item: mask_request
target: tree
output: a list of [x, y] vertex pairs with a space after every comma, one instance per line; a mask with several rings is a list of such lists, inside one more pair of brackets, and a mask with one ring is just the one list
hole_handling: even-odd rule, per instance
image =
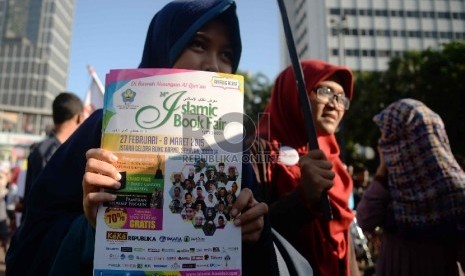
[[244, 89], [244, 110], [247, 115], [255, 122], [257, 122], [259, 113], [263, 112], [269, 101], [270, 96], [272, 87], [269, 78], [262, 73], [258, 73], [254, 75], [250, 73], [238, 73], [243, 75], [245, 84]]

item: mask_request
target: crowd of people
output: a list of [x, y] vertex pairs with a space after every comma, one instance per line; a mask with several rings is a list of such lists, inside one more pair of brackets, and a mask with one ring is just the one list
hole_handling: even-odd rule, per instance
[[11, 238], [19, 224], [19, 220], [17, 213], [21, 198], [20, 197], [21, 192], [18, 187], [18, 181], [21, 181], [20, 176], [21, 171], [20, 164], [16, 165], [17, 162], [10, 163], [5, 161], [0, 163], [0, 198], [3, 200], [0, 200], [0, 246], [5, 253], [9, 246]]
[[[253, 139], [244, 139], [246, 154], [273, 157], [252, 159], [242, 164], [241, 170], [224, 163], [208, 164], [200, 158], [189, 170], [174, 172], [164, 187], [169, 190], [169, 198], [162, 198], [163, 193], [157, 189], [152, 195], [151, 208], [162, 208], [165, 201], [169, 210], [208, 235], [226, 227], [241, 226], [243, 246], [243, 275], [297, 275], [300, 270], [287, 263], [287, 272], [281, 270], [279, 252], [273, 243], [275, 231], [286, 240], [314, 275], [460, 275], [465, 264], [465, 173], [452, 153], [441, 118], [421, 102], [413, 99], [402, 99], [381, 110], [373, 119], [381, 132], [379, 143], [379, 167], [372, 173], [362, 164], [355, 164], [352, 171], [340, 158], [340, 148], [335, 134], [346, 112], [357, 112], [349, 108], [355, 93], [353, 75], [349, 68], [317, 60], [302, 60], [301, 62], [318, 148], [309, 147], [304, 115], [301, 111], [293, 67], [285, 68], [276, 78], [269, 103], [264, 111], [268, 116], [260, 118]], [[110, 191], [120, 188], [122, 176], [115, 167], [118, 158], [109, 151], [100, 149], [102, 110], [98, 110], [82, 123], [81, 110], [70, 114], [73, 128], [69, 138], [52, 140], [53, 149], [29, 182], [24, 208], [24, 218], [13, 236], [6, 259], [8, 275], [65, 275], [71, 272], [92, 275], [97, 209], [100, 204], [114, 201], [116, 197]], [[171, 2], [155, 14], [148, 28], [140, 68], [176, 68], [229, 73], [236, 73], [242, 49], [235, 1], [231, 0], [178, 0]], [[5, 249], [9, 242], [7, 202], [0, 206], [0, 235]], [[0, 195], [6, 197], [8, 179], [1, 170]], [[40, 145], [30, 158], [44, 151]], [[324, 216], [327, 207], [332, 216]], [[327, 198], [329, 206], [321, 205]]]

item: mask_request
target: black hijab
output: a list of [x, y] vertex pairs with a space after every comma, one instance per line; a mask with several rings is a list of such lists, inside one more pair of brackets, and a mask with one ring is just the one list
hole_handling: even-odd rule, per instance
[[199, 29], [212, 20], [217, 18], [225, 23], [228, 27], [231, 35], [233, 51], [233, 72], [236, 72], [239, 62], [241, 54], [241, 42], [238, 19], [236, 13], [236, 6], [234, 0], [176, 0], [168, 4], [157, 13], [154, 16], [149, 26], [145, 43], [142, 59], [139, 68], [171, 68], [187, 45]]

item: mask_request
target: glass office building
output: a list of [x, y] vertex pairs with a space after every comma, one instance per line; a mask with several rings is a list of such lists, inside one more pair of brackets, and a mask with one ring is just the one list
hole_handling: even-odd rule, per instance
[[51, 117], [51, 105], [56, 95], [66, 90], [69, 58], [72, 30], [75, 0], [0, 0], [0, 134], [10, 133], [44, 135], [47, 127], [53, 124]]

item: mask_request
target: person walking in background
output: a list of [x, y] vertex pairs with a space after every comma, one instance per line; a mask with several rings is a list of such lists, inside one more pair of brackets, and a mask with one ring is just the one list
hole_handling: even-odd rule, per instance
[[[352, 189], [352, 180], [339, 156], [339, 147], [334, 134], [350, 104], [353, 92], [353, 80], [352, 73], [347, 67], [337, 66], [318, 60], [305, 60], [301, 62], [307, 91], [310, 100], [318, 142], [320, 149], [309, 149], [304, 118], [300, 108], [296, 83], [292, 66], [287, 68], [279, 74], [274, 84], [270, 102], [264, 112], [267, 116], [260, 118], [257, 130], [258, 138], [250, 149], [252, 155], [272, 154], [279, 162], [255, 163], [254, 169], [265, 200], [270, 206], [271, 225], [283, 236], [308, 260], [316, 275], [358, 275], [358, 269], [349, 235], [349, 228], [354, 216], [348, 204]], [[320, 201], [322, 194], [327, 189], [335, 219], [331, 220], [323, 219]]]
[[16, 167], [11, 168], [8, 175], [7, 192], [6, 196], [4, 198], [6, 202], [6, 210], [8, 218], [9, 234], [9, 238], [13, 235], [16, 230], [17, 226], [16, 214], [17, 206], [21, 201], [20, 191], [17, 183], [18, 181], [21, 170], [19, 166], [14, 166]]
[[381, 249], [376, 264], [376, 275], [459, 275], [460, 266], [465, 268], [465, 174], [453, 156], [442, 118], [420, 101], [412, 99], [401, 99], [391, 104], [374, 117], [374, 121], [379, 127], [381, 134], [378, 147], [380, 162], [373, 180], [364, 194], [357, 208], [357, 219], [363, 230], [370, 233], [378, 226], [383, 228]]
[[63, 92], [57, 95], [52, 104], [52, 114], [54, 127], [48, 138], [34, 146], [28, 157], [25, 188], [23, 199], [23, 207], [26, 200], [33, 184], [51, 157], [62, 143], [64, 143], [79, 126], [84, 119], [83, 110], [83, 104], [79, 97], [72, 93], [67, 92]]
[[7, 213], [6, 202], [5, 197], [8, 192], [7, 186], [10, 179], [10, 165], [6, 162], [1, 162], [0, 165], [0, 246], [4, 248], [2, 249], [6, 252], [9, 246], [10, 236], [9, 225]]

